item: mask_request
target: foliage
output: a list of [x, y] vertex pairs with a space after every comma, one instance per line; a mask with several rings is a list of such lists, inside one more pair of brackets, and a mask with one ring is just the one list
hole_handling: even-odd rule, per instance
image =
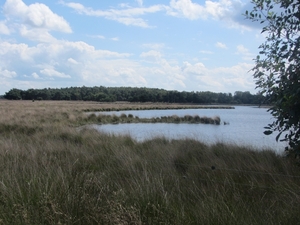
[[235, 92], [234, 96], [230, 93], [216, 93], [207, 91], [203, 92], [170, 91], [156, 88], [121, 87], [102, 87], [104, 86], [87, 87], [83, 86], [83, 87], [58, 88], [38, 89], [29, 89], [25, 91], [17, 89], [13, 89], [7, 92], [4, 96], [7, 99], [17, 99], [30, 100], [34, 99], [39, 100], [80, 100], [89, 101], [110, 102], [119, 101], [142, 102], [157, 102], [180, 103], [214, 104], [261, 104], [261, 95], [259, 94], [253, 95], [246, 91], [246, 92], [239, 91]]
[[[275, 140], [288, 141], [290, 147], [299, 149], [300, 141], [300, 76], [300, 49], [300, 39], [299, 35], [300, 27], [300, 2], [291, 0], [253, 0], [254, 8], [250, 13], [246, 11], [246, 17], [251, 20], [266, 25], [261, 29], [267, 40], [259, 46], [260, 52], [255, 61], [256, 65], [253, 69], [257, 87], [261, 90], [261, 93], [265, 95], [267, 100], [273, 103], [273, 107], [269, 110], [276, 120], [266, 128], [265, 134], [270, 134], [274, 131], [280, 131]], [[283, 133], [284, 138], [279, 139]]]
[[19, 89], [14, 88], [9, 91], [10, 92], [5, 93], [4, 98], [12, 100], [18, 100], [22, 99], [21, 92], [23, 91]]

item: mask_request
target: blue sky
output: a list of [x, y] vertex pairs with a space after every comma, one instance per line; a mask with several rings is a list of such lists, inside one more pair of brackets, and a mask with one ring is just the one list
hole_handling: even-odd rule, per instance
[[92, 0], [7, 0], [1, 1], [0, 26], [0, 95], [13, 88], [26, 90], [30, 88], [49, 88], [79, 86], [95, 86], [118, 87], [122, 86], [159, 88], [182, 91], [205, 91], [222, 92], [249, 91], [256, 94], [254, 79], [250, 70], [254, 65], [254, 59], [258, 53], [258, 46], [264, 41], [264, 37], [260, 34], [260, 27], [245, 19], [242, 14], [247, 10], [251, 10], [250, 0], [213, 0], [209, 1], [191, 0], [114, 0], [107, 1]]

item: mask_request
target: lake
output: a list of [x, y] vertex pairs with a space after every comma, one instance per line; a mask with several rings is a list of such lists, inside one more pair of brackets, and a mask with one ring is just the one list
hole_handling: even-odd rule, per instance
[[[221, 120], [221, 125], [198, 124], [188, 124], [182, 123], [178, 124], [160, 123], [149, 123], [145, 124], [141, 123], [116, 124], [92, 125], [93, 128], [99, 131], [111, 134], [128, 134], [137, 141], [141, 141], [153, 138], [159, 136], [164, 136], [169, 139], [179, 139], [190, 138], [202, 141], [206, 143], [211, 144], [219, 141], [229, 143], [241, 145], [251, 146], [257, 149], [267, 148], [279, 152], [283, 152], [286, 143], [275, 141], [276, 134], [266, 135], [263, 134], [265, 126], [272, 122], [273, 118], [267, 110], [266, 108], [261, 108], [249, 106], [235, 106], [235, 109], [191, 109], [169, 110], [148, 110], [126, 111], [98, 112], [94, 114], [114, 114], [119, 116], [123, 113], [127, 115], [130, 114], [143, 118], [147, 118], [176, 115], [181, 116], [189, 115], [193, 116], [195, 115], [211, 117], [216, 116], [220, 116]], [[224, 126], [224, 122], [229, 123]]]

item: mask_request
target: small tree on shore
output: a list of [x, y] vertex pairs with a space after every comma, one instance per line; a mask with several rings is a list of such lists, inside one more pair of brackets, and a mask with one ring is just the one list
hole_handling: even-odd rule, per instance
[[246, 11], [246, 18], [264, 25], [261, 32], [265, 35], [266, 41], [259, 46], [260, 52], [255, 60], [254, 75], [256, 82], [256, 87], [266, 96], [266, 100], [272, 103], [272, 107], [269, 110], [276, 120], [267, 126], [264, 133], [268, 135], [275, 131], [279, 132], [275, 140], [288, 141], [289, 146], [299, 154], [300, 138], [300, 47], [300, 1], [296, 0], [251, 0], [254, 5], [252, 12]]

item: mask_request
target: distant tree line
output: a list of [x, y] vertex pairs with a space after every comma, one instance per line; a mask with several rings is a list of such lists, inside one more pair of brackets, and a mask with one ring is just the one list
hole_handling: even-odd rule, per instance
[[180, 103], [216, 104], [261, 104], [264, 98], [262, 95], [258, 94], [253, 95], [248, 91], [244, 92], [240, 91], [236, 91], [233, 96], [231, 93], [216, 93], [208, 91], [201, 92], [171, 91], [155, 88], [119, 87], [106, 87], [102, 86], [88, 87], [82, 86], [84, 87], [55, 88], [34, 89], [22, 90], [14, 88], [4, 94], [4, 98], [11, 100], [79, 100], [88, 101], [111, 102], [119, 101], [140, 102], [157, 102]]

